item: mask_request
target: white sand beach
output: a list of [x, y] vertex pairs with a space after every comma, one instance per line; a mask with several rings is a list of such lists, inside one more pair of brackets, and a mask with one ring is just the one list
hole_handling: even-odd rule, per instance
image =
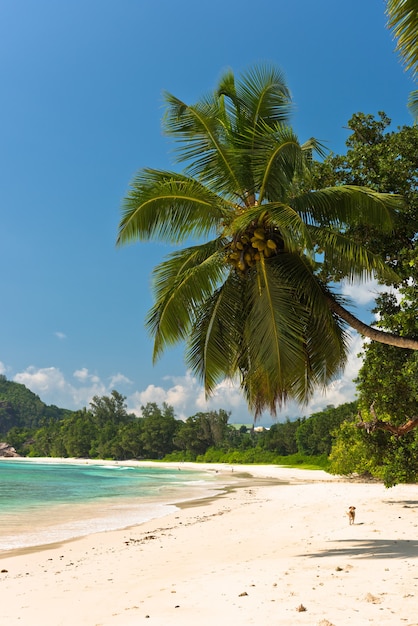
[[[259, 626], [364, 626], [372, 624], [418, 626], [418, 485], [401, 485], [388, 490], [382, 484], [346, 480], [318, 471], [308, 471], [268, 466], [210, 466], [208, 471], [218, 471], [224, 484], [236, 486], [219, 496], [179, 507], [173, 514], [131, 528], [92, 535], [66, 543], [0, 555], [1, 623], [10, 626], [195, 626], [252, 624]], [[346, 512], [350, 505], [356, 506], [355, 524], [350, 526]], [[239, 478], [244, 472], [252, 476]]]

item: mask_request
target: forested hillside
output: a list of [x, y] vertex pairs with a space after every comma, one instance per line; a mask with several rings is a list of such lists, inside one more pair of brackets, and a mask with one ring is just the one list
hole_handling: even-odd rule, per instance
[[71, 414], [71, 411], [57, 407], [53, 405], [48, 406], [35, 394], [23, 385], [9, 380], [4, 375], [0, 375], [0, 435], [4, 435], [13, 428], [22, 428], [33, 429], [40, 426], [43, 419], [52, 420], [59, 420]]
[[[1, 384], [3, 397], [7, 397], [8, 406], [2, 409], [16, 420], [2, 437], [23, 456], [69, 457], [123, 459], [164, 459], [174, 461], [195, 461], [237, 463], [282, 463], [284, 458], [292, 458], [291, 462], [325, 466], [333, 445], [334, 433], [344, 421], [353, 419], [356, 413], [356, 402], [348, 403], [336, 408], [330, 406], [308, 418], [302, 417], [292, 421], [277, 422], [269, 429], [257, 429], [243, 425], [239, 427], [229, 423], [230, 414], [224, 410], [200, 412], [184, 420], [176, 419], [173, 407], [165, 404], [161, 407], [154, 403], [143, 405], [140, 418], [127, 411], [126, 398], [115, 390], [109, 396], [93, 397], [89, 407], [73, 412], [46, 406], [38, 397], [23, 386], [7, 382], [3, 377]], [[5, 420], [4, 425], [12, 424], [12, 419]]]

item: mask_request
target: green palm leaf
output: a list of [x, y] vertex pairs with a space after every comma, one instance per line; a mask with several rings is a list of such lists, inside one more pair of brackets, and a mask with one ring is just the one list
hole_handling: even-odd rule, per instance
[[154, 361], [159, 357], [161, 353], [168, 345], [172, 345], [186, 338], [192, 326], [199, 307], [211, 294], [225, 276], [224, 253], [221, 239], [204, 244], [172, 253], [168, 259], [155, 268], [153, 286], [155, 298], [155, 303], [148, 315], [146, 324], [154, 338]]
[[350, 237], [335, 231], [311, 226], [310, 228], [312, 239], [323, 252], [325, 261], [332, 267], [338, 267], [340, 274], [351, 277], [352, 280], [361, 279], [370, 280], [375, 274], [379, 277], [396, 283], [399, 279], [394, 270], [390, 268], [380, 256], [373, 253], [366, 248], [354, 242]]
[[345, 185], [332, 187], [321, 190], [304, 193], [292, 199], [291, 203], [293, 207], [307, 224], [315, 224], [332, 225], [337, 228], [344, 228], [349, 224], [365, 223], [376, 226], [380, 230], [392, 231], [396, 217], [396, 210], [402, 206], [403, 201], [400, 196], [393, 194], [380, 194], [367, 188]]
[[242, 76], [241, 80], [236, 87], [236, 92], [251, 126], [254, 130], [259, 123], [274, 125], [278, 122], [288, 122], [292, 108], [290, 92], [286, 83], [283, 73], [274, 66], [266, 64], [252, 68]]
[[415, 120], [418, 118], [418, 90], [414, 90], [409, 94], [408, 101], [408, 107]]
[[227, 279], [202, 305], [196, 318], [189, 337], [186, 348], [186, 362], [191, 371], [202, 380], [206, 392], [209, 396], [221, 380], [226, 377], [234, 378], [236, 374], [236, 363], [242, 347], [242, 330], [244, 326], [248, 302], [245, 295], [246, 289], [246, 281], [242, 281], [236, 273], [231, 272]]
[[187, 162], [186, 171], [190, 176], [198, 179], [203, 183], [210, 183], [211, 190], [229, 195], [233, 189], [231, 196], [243, 199], [245, 195], [245, 186], [238, 176], [231, 163], [231, 151], [228, 145], [227, 134], [227, 125], [223, 116], [224, 111], [217, 101], [209, 98], [194, 106], [188, 106], [167, 92], [165, 98], [168, 106], [164, 120], [164, 126], [166, 133], [175, 138], [177, 162]]
[[[416, 80], [418, 69], [418, 6], [416, 0], [387, 0], [386, 12], [388, 16], [388, 26], [392, 31], [397, 41], [396, 49], [400, 54], [404, 63], [406, 70], [411, 70], [413, 79]], [[409, 96], [408, 102], [408, 106], [416, 121], [418, 117], [418, 91], [414, 89]]]
[[140, 171], [132, 183], [131, 189], [122, 207], [122, 217], [119, 227], [118, 244], [127, 243], [134, 240], [148, 240], [152, 238], [159, 239], [173, 243], [177, 243], [191, 236], [199, 237], [206, 236], [217, 228], [219, 221], [226, 218], [229, 214], [227, 203], [209, 189], [197, 181], [186, 176], [158, 170], [146, 169]]
[[396, 48], [402, 56], [407, 70], [411, 69], [415, 77], [418, 71], [418, 6], [416, 0], [387, 0], [388, 26], [393, 32], [398, 41]]

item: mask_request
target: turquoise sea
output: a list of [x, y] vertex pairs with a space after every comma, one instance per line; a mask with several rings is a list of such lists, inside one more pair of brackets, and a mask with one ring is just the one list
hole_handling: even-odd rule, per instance
[[142, 467], [126, 464], [111, 464], [96, 462], [45, 461], [24, 459], [1, 459], [0, 464], [0, 551], [53, 543], [93, 533], [131, 526], [175, 511], [175, 503], [197, 497], [214, 493], [217, 488], [215, 476], [211, 473], [187, 470], [177, 466], [168, 469], [164, 467]]

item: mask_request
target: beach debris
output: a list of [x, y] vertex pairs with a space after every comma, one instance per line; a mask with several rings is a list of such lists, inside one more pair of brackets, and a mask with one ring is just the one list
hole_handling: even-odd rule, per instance
[[243, 592], [239, 594], [239, 597], [248, 596], [248, 593], [244, 591], [245, 592]]
[[138, 539], [132, 538], [129, 539], [124, 541], [125, 545], [129, 546], [131, 543], [134, 544], [139, 544], [152, 540], [157, 539], [157, 536], [155, 535], [150, 534]]
[[338, 566], [335, 568], [335, 572], [336, 571], [338, 572], [343, 571], [343, 568], [342, 568]]
[[334, 624], [333, 624], [326, 619], [324, 619], [319, 622], [318, 626], [334, 626]]
[[368, 602], [370, 603], [377, 604], [381, 602], [381, 598], [377, 597], [370, 593], [367, 593], [364, 599]]
[[307, 608], [302, 604], [300, 604], [297, 608], [296, 610], [299, 612], [303, 612], [307, 611]]
[[7, 569], [3, 569], [2, 568], [1, 573], [8, 573], [8, 570]]

